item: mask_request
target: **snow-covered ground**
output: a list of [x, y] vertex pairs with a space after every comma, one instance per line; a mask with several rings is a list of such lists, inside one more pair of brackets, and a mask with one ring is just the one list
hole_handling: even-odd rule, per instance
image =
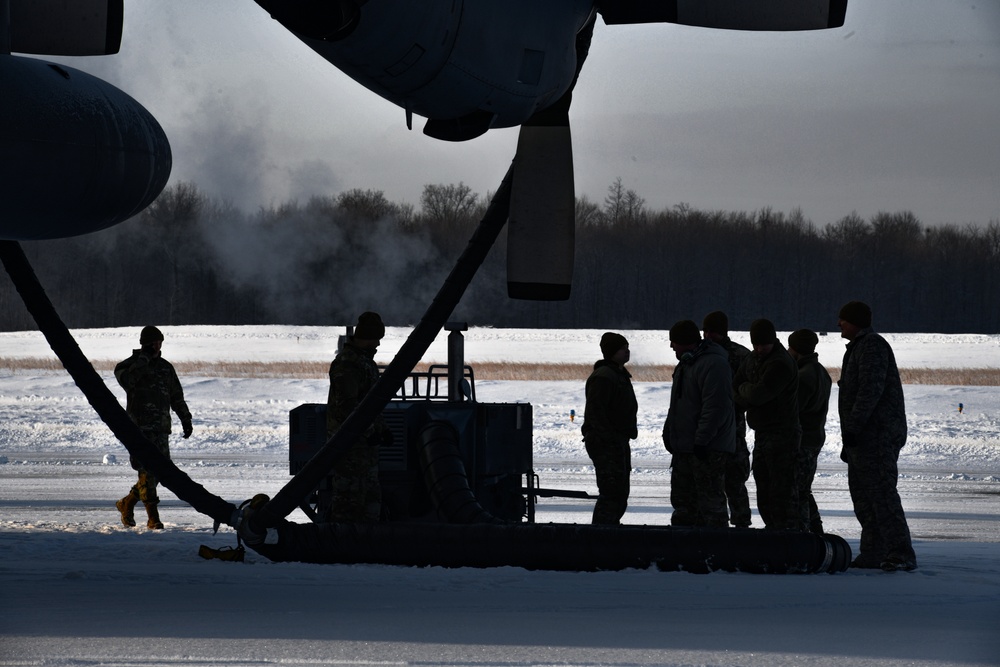
[[[834, 575], [772, 576], [723, 573], [704, 575], [642, 571], [595, 573], [528, 572], [517, 568], [462, 569], [274, 564], [249, 551], [244, 564], [202, 560], [197, 547], [236, 544], [231, 529], [212, 535], [211, 522], [162, 489], [164, 531], [122, 528], [113, 505], [135, 479], [123, 447], [111, 436], [66, 374], [58, 372], [0, 370], [0, 520], [0, 665], [309, 665], [346, 664], [537, 665], [1000, 665], [1000, 387], [905, 386], [911, 438], [901, 457], [899, 485], [921, 567], [910, 574], [852, 570]], [[259, 492], [273, 494], [287, 482], [288, 410], [302, 403], [325, 401], [326, 380], [248, 379], [185, 376], [181, 378], [195, 419], [195, 435], [171, 442], [176, 463], [210, 491], [235, 503]], [[480, 402], [531, 402], [534, 415], [534, 467], [543, 487], [597, 491], [571, 410], [583, 413], [583, 382], [478, 382]], [[341, 329], [313, 327], [165, 327], [164, 356], [170, 360], [328, 360]], [[626, 524], [667, 524], [670, 516], [668, 459], [658, 439], [669, 396], [669, 383], [637, 383], [641, 424], [634, 450], [633, 489]], [[475, 329], [466, 332], [466, 361], [588, 362], [597, 359], [600, 332]], [[1000, 367], [1000, 336], [889, 335], [901, 367]], [[860, 530], [851, 510], [834, 409], [814, 489], [826, 527], [856, 548]], [[123, 359], [136, 344], [138, 328], [75, 331], [81, 349], [93, 359]], [[634, 363], [673, 363], [665, 331], [627, 331]], [[539, 502], [538, 522], [589, 522], [592, 501], [556, 498]], [[39, 333], [0, 333], [0, 358], [52, 356]], [[832, 332], [820, 340], [820, 360], [838, 367], [845, 342]], [[409, 330], [391, 327], [377, 358], [387, 363]], [[446, 360], [445, 334], [441, 335], [425, 360]], [[114, 392], [124, 399], [110, 373], [102, 373]]]

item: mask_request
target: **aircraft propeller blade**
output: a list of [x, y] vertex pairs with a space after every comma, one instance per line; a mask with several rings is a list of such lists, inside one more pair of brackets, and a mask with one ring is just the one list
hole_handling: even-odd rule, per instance
[[577, 69], [569, 88], [555, 104], [535, 113], [528, 121], [522, 124], [512, 170], [512, 182], [507, 244], [508, 297], [529, 300], [567, 300], [570, 294], [575, 252], [575, 190], [569, 112], [573, 90], [590, 49], [596, 17], [594, 12], [576, 37]]
[[510, 298], [536, 300], [565, 300], [569, 298], [572, 279], [575, 247], [575, 195], [572, 150], [567, 101], [537, 114], [521, 127], [514, 162], [507, 244], [508, 294]]
[[605, 24], [672, 23], [696, 27], [756, 31], [784, 31], [815, 30], [841, 27], [844, 23], [848, 0], [605, 0], [597, 5]]

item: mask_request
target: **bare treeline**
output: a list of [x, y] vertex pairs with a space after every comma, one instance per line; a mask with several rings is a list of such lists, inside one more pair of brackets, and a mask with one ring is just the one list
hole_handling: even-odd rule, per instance
[[[985, 225], [925, 226], [910, 212], [880, 213], [867, 220], [853, 214], [824, 227], [817, 227], [798, 211], [787, 214], [768, 209], [752, 212], [699, 211], [683, 204], [652, 212], [634, 191], [624, 189], [619, 178], [600, 205], [582, 197], [577, 203], [576, 270], [571, 300], [556, 303], [511, 301], [506, 294], [503, 234], [452, 317], [478, 326], [566, 328], [664, 329], [680, 319], [700, 320], [708, 311], [725, 309], [735, 330], [746, 330], [755, 317], [769, 317], [781, 331], [807, 326], [818, 331], [835, 331], [838, 306], [853, 298], [870, 302], [879, 331], [997, 333], [1000, 323], [1000, 220]], [[463, 185], [426, 185], [418, 208], [388, 201], [381, 191], [355, 190], [248, 213], [204, 196], [193, 183], [181, 183], [167, 188], [151, 206], [132, 220], [105, 231], [71, 239], [22, 244], [50, 297], [70, 327], [110, 327], [152, 324], [257, 324], [342, 325], [352, 323], [361, 310], [378, 310], [390, 325], [416, 324], [466, 244], [489, 202]], [[35, 328], [8, 279], [0, 281], [0, 330]]]

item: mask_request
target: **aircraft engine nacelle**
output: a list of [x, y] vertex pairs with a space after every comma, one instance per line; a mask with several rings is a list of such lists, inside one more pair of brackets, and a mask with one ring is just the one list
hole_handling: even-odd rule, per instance
[[[570, 88], [577, 70], [576, 36], [593, 12], [593, 0], [507, 0], [503, 2], [476, 0], [368, 0], [364, 3], [272, 0], [257, 0], [258, 4], [324, 58], [375, 93], [403, 108], [430, 119], [424, 132], [442, 140], [467, 140], [485, 133], [488, 129], [521, 125], [537, 111], [555, 102]], [[330, 12], [332, 6], [342, 7], [342, 11]]]
[[11, 240], [47, 239], [74, 236], [103, 229], [128, 219], [150, 204], [166, 185], [171, 169], [171, 153], [167, 137], [155, 118], [133, 98], [101, 79], [69, 67], [12, 55], [0, 55], [0, 79], [3, 83], [0, 110], [0, 238]]

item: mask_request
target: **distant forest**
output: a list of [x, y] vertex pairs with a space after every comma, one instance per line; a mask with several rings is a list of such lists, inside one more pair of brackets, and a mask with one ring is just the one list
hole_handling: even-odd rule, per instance
[[[911, 212], [880, 213], [867, 220], [854, 214], [819, 228], [796, 210], [787, 214], [767, 209], [751, 212], [700, 211], [684, 204], [656, 212], [617, 179], [600, 204], [581, 197], [577, 202], [576, 270], [571, 300], [563, 302], [517, 302], [506, 298], [504, 233], [451, 318], [475, 326], [550, 328], [665, 329], [679, 319], [700, 319], [714, 309], [727, 311], [733, 330], [746, 330], [753, 319], [767, 316], [781, 331], [803, 327], [835, 332], [839, 306], [857, 298], [871, 303], [878, 331], [1000, 333], [1000, 220], [985, 225], [924, 226]], [[479, 196], [464, 185], [426, 185], [418, 207], [388, 201], [381, 190], [354, 190], [251, 212], [208, 198], [191, 182], [168, 187], [148, 209], [125, 223], [101, 232], [65, 240], [22, 243], [53, 303], [71, 328], [198, 324], [348, 325], [364, 310], [378, 310], [389, 325], [404, 326], [417, 323], [483, 215], [491, 195]], [[34, 325], [9, 280], [0, 278], [0, 331], [34, 329]]]

